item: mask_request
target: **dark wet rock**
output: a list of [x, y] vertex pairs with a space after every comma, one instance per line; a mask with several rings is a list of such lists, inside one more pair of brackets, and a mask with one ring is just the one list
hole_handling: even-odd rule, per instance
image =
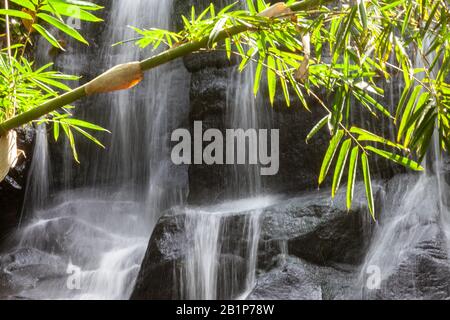
[[25, 128], [17, 131], [18, 141], [17, 139], [18, 149], [23, 150], [26, 156], [26, 157], [21, 156], [17, 164], [9, 173], [5, 180], [0, 183], [0, 244], [12, 232], [19, 222], [25, 191], [28, 174], [28, 171], [30, 167], [34, 145], [34, 139], [35, 133], [33, 128]]
[[[438, 300], [450, 298], [450, 264], [448, 260], [448, 252], [447, 241], [445, 237], [437, 224], [424, 224], [419, 227], [418, 235], [419, 239], [413, 240], [414, 244], [405, 248], [399, 257], [390, 261], [388, 270], [383, 269], [387, 266], [380, 265], [382, 281], [378, 289], [368, 290], [364, 290], [365, 298], [374, 299], [403, 299]], [[367, 282], [371, 279], [365, 279]]]
[[[187, 296], [182, 286], [183, 276], [186, 266], [186, 259], [194, 243], [195, 235], [193, 231], [194, 226], [186, 226], [192, 222], [183, 209], [177, 208], [166, 213], [159, 221], [153, 232], [131, 299], [180, 299]], [[217, 258], [218, 262], [218, 290], [217, 299], [229, 299], [237, 296], [245, 288], [245, 271], [248, 263], [245, 259], [248, 248], [247, 238], [243, 236], [246, 232], [245, 215], [234, 214], [236, 215], [223, 215], [222, 222], [219, 232], [221, 239], [221, 248]], [[154, 277], [155, 274], [164, 274], [164, 277]]]
[[[366, 210], [358, 191], [355, 197], [354, 210], [348, 213], [344, 205], [345, 201], [344, 194], [339, 193], [332, 202], [327, 191], [311, 193], [285, 200], [276, 200], [275, 204], [261, 209], [259, 218], [260, 228], [256, 266], [261, 274], [272, 273], [279, 263], [279, 255], [285, 253], [320, 266], [332, 266], [338, 263], [356, 266], [361, 262], [366, 246], [364, 239]], [[192, 227], [209, 209], [200, 207], [187, 209], [177, 208], [167, 213], [159, 220], [151, 239], [137, 280], [133, 298], [138, 299], [167, 299], [184, 297], [180, 285], [186, 263], [186, 255], [190, 254], [189, 248], [193, 246], [195, 233]], [[218, 298], [234, 298], [245, 289], [245, 279], [248, 266], [248, 251], [252, 243], [252, 238], [247, 235], [251, 223], [249, 210], [219, 215], [220, 227], [218, 233], [219, 245]], [[290, 277], [282, 273], [274, 278], [282, 282], [290, 282]], [[162, 278], [152, 276], [161, 273], [166, 276]], [[331, 283], [331, 277], [324, 282]], [[294, 273], [293, 277], [302, 278]]]
[[423, 247], [418, 247], [416, 252], [410, 253], [398, 267], [394, 275], [390, 276], [384, 284], [384, 291], [377, 294], [377, 298], [388, 299], [446, 299], [450, 299], [450, 267], [447, 256], [436, 255], [432, 254], [436, 247], [436, 244], [430, 244], [422, 243]]
[[[183, 217], [179, 217], [173, 213], [168, 213], [161, 217], [153, 232], [139, 273], [131, 299], [179, 299], [181, 294], [177, 282], [180, 277], [180, 272], [184, 254], [187, 250], [187, 237], [183, 230], [184, 221]], [[153, 276], [155, 275], [165, 275], [163, 276]]]
[[[279, 96], [278, 97], [272, 113], [271, 127], [279, 129], [280, 138], [279, 153], [280, 151], [279, 160], [280, 166], [278, 174], [271, 176], [265, 178], [266, 188], [266, 192], [273, 192], [287, 194], [295, 194], [307, 190], [313, 190], [317, 188], [317, 181], [320, 168], [324, 154], [328, 145], [329, 136], [325, 130], [320, 132], [307, 143], [304, 141], [312, 128], [324, 115], [317, 105], [316, 101], [309, 101], [312, 112], [306, 111], [298, 101], [294, 101], [290, 108], [286, 107], [283, 97]], [[262, 107], [271, 108], [268, 104]]]
[[247, 298], [249, 300], [301, 300], [320, 300], [322, 297], [321, 285], [312, 279], [310, 272], [303, 267], [300, 263], [286, 263], [282, 266], [274, 269], [258, 277], [257, 282], [255, 287]]
[[195, 120], [200, 120], [204, 122], [205, 130], [209, 128], [216, 128], [220, 129], [224, 127], [223, 119], [220, 117], [224, 114], [226, 107], [226, 97], [228, 82], [229, 70], [219, 69], [207, 69], [195, 73], [191, 75], [190, 101], [191, 103], [191, 118]]
[[257, 279], [255, 287], [247, 297], [248, 300], [321, 300], [344, 299], [348, 298], [351, 294], [352, 285], [355, 275], [355, 271], [354, 267], [341, 268], [319, 267], [315, 265], [301, 260], [295, 257], [289, 256], [287, 257], [277, 257], [278, 261], [278, 266], [267, 272], [260, 274]]
[[21, 291], [31, 289], [37, 286], [40, 282], [62, 277], [66, 275], [66, 270], [67, 264], [59, 257], [31, 248], [21, 248], [0, 257], [0, 298], [7, 298], [12, 294], [16, 294]]
[[[324, 265], [335, 263], [357, 264], [361, 262], [367, 245], [367, 225], [368, 213], [361, 192], [357, 191], [352, 211], [348, 213], [345, 204], [345, 192], [339, 192], [333, 201], [327, 190], [322, 192], [313, 192], [283, 201], [265, 209], [262, 216], [260, 242], [260, 268], [270, 267], [273, 263], [272, 259], [275, 253], [285, 250], [290, 254], [317, 264]], [[381, 190], [379, 186], [374, 190]]]
[[97, 261], [93, 261], [92, 257], [101, 252], [105, 252], [114, 246], [114, 236], [98, 228], [80, 220], [75, 219], [71, 217], [64, 217], [47, 220], [41, 220], [36, 223], [29, 225], [23, 232], [24, 236], [21, 242], [21, 246], [33, 247], [45, 252], [62, 256], [70, 260], [75, 264], [88, 266], [97, 263]]
[[448, 261], [449, 256], [448, 227], [448, 211], [440, 207], [439, 200], [440, 195], [439, 182], [436, 176], [424, 175], [397, 175], [386, 184], [383, 209], [376, 228], [362, 269], [362, 282], [360, 286], [363, 298], [368, 299], [446, 299], [450, 298], [450, 265]]
[[188, 55], [183, 58], [184, 64], [188, 71], [192, 73], [195, 73], [205, 69], [210, 70], [226, 68], [233, 66], [237, 63], [237, 59], [233, 56], [228, 59], [227, 54], [222, 51], [213, 51], [211, 52], [203, 52], [193, 53]]

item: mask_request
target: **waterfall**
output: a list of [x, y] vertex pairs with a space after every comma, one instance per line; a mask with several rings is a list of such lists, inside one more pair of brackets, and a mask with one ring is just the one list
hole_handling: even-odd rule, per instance
[[[419, 275], [425, 255], [421, 250], [430, 250], [432, 257], [447, 261], [450, 253], [448, 244], [450, 240], [449, 223], [450, 211], [444, 197], [448, 194], [448, 185], [444, 178], [445, 172], [443, 156], [440, 151], [437, 129], [432, 138], [432, 144], [423, 165], [428, 170], [418, 175], [411, 174], [396, 176], [389, 182], [383, 198], [381, 218], [377, 226], [359, 276], [358, 286], [361, 291], [361, 298], [406, 298], [421, 299], [434, 298], [421, 292]], [[428, 70], [426, 59], [418, 53], [414, 59], [415, 67], [430, 71], [431, 76], [435, 76], [439, 66], [432, 70]], [[405, 267], [405, 261], [409, 261], [412, 268], [403, 270], [406, 279], [396, 279], [395, 273]], [[407, 283], [409, 290], [408, 295], [399, 294], [395, 291], [394, 286], [402, 287], [406, 285], [402, 281]], [[378, 270], [379, 276], [375, 283], [370, 284], [370, 278], [368, 270]], [[429, 39], [425, 38], [424, 48], [429, 47]], [[432, 52], [428, 58], [431, 62], [434, 58]], [[416, 76], [421, 80], [421, 73]]]
[[[169, 145], [171, 131], [179, 126], [186, 114], [188, 86], [187, 73], [179, 61], [148, 72], [145, 80], [136, 88], [83, 101], [77, 112], [77, 116], [103, 126], [113, 133], [99, 136], [106, 146], [105, 151], [88, 142], [79, 142], [81, 165], [74, 165], [73, 160], [49, 163], [46, 135], [43, 127], [38, 131], [37, 142], [32, 168], [27, 202], [40, 205], [27, 206], [25, 215], [30, 220], [18, 233], [18, 248], [33, 248], [52, 255], [67, 264], [67, 276], [57, 280], [42, 280], [37, 287], [20, 291], [16, 295], [28, 298], [61, 299], [126, 299], [130, 295], [153, 228], [163, 210], [183, 201], [187, 186], [186, 168], [176, 168], [171, 164]], [[121, 0], [112, 2], [107, 21], [111, 21], [98, 38], [98, 51], [80, 50], [77, 44], [61, 57], [63, 64], [79, 70], [62, 70], [66, 72], [93, 70], [96, 74], [102, 70], [123, 62], [136, 61], [153, 53], [149, 50], [140, 50], [131, 44], [111, 46], [115, 43], [135, 37], [134, 33], [128, 26], [171, 28], [172, 0]], [[62, 148], [62, 159], [71, 159], [70, 149], [67, 145]], [[52, 180], [48, 179], [48, 169], [58, 175]], [[70, 281], [78, 285], [69, 285]]]
[[[45, 199], [48, 198], [50, 178], [51, 178], [49, 153], [47, 137], [46, 127], [43, 123], [36, 130], [35, 144], [33, 154], [33, 160], [30, 168], [29, 175], [35, 178], [29, 180], [26, 190], [27, 197], [24, 204], [24, 210], [32, 210], [42, 208], [45, 204]], [[24, 213], [20, 215], [23, 217]]]
[[[229, 201], [216, 205], [206, 207], [188, 208], [185, 212], [186, 216], [185, 229], [186, 235], [193, 240], [185, 255], [185, 259], [180, 286], [185, 299], [234, 299], [245, 298], [254, 285], [259, 237], [259, 217], [264, 208], [274, 203], [275, 197], [256, 197]], [[236, 231], [236, 221], [241, 221], [243, 228]]]
[[[254, 65], [251, 61], [248, 66], [241, 72], [237, 67], [233, 67], [230, 72], [226, 99], [227, 107], [227, 112], [225, 122], [228, 128], [239, 128], [244, 130], [253, 129], [268, 129], [269, 120], [265, 117], [267, 114], [267, 110], [259, 94], [256, 98], [253, 93], [254, 79], [254, 74], [255, 70]], [[229, 179], [227, 192], [231, 198], [235, 198], [258, 195], [262, 189], [262, 181], [259, 172], [259, 165], [235, 165], [230, 166], [228, 174]]]
[[[224, 194], [228, 200], [216, 207], [198, 208], [194, 210], [190, 209], [186, 210], [186, 233], [194, 235], [194, 241], [186, 257], [186, 266], [180, 281], [180, 287], [188, 286], [183, 294], [189, 299], [244, 298], [253, 287], [255, 283], [261, 212], [264, 206], [260, 205], [268, 200], [262, 196], [263, 182], [260, 175], [260, 166], [247, 164], [241, 165], [234, 164], [226, 167], [225, 172], [226, 177]], [[238, 66], [230, 67], [227, 85], [226, 100], [225, 128], [238, 129], [270, 129], [269, 111], [259, 95], [255, 97], [253, 93], [255, 66], [251, 61], [244, 71], [238, 70]], [[234, 247], [230, 250], [227, 246], [226, 241], [231, 235], [222, 211], [225, 206], [231, 212], [244, 214], [246, 228], [242, 232], [239, 237], [246, 240], [247, 245], [243, 248]], [[235, 261], [220, 261], [220, 255], [228, 251], [244, 251], [243, 255], [246, 262], [243, 270], [237, 266]], [[256, 208], [245, 210], [241, 207], [242, 203], [253, 204]], [[230, 266], [219, 268], [223, 264]], [[243, 1], [243, 7], [247, 4]]]

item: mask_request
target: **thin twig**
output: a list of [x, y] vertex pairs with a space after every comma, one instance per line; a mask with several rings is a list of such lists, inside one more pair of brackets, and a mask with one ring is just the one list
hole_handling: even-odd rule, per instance
[[[11, 82], [11, 86], [13, 91], [13, 95], [11, 100], [13, 107], [11, 111], [11, 109], [7, 110], [6, 115], [7, 119], [15, 116], [17, 103], [16, 96], [15, 81], [14, 77], [13, 60], [11, 46], [11, 41], [10, 22], [9, 15], [6, 15], [5, 20], [6, 28], [7, 50], [11, 72], [12, 77]], [[8, 0], [4, 0], [4, 4], [5, 10], [9, 10], [9, 4]]]
[[[7, 47], [7, 51], [10, 63], [11, 65], [12, 63], [12, 58], [11, 43], [10, 24], [9, 19], [9, 15], [6, 14], [5, 17], [6, 31]], [[9, 10], [9, 4], [8, 0], [4, 0], [4, 4], [5, 10]]]

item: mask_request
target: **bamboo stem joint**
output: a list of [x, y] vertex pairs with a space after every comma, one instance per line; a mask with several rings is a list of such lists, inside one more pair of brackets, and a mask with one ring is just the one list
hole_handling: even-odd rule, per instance
[[99, 93], [104, 93], [121, 90], [128, 89], [133, 87], [139, 83], [143, 78], [143, 73], [140, 66], [140, 62], [129, 62], [131, 63], [121, 64], [116, 66], [112, 68], [86, 84], [85, 91], [87, 96]]

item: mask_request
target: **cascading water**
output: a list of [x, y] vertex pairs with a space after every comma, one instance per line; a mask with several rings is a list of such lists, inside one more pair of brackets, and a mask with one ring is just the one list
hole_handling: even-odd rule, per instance
[[[89, 101], [92, 108], [80, 108], [81, 117], [111, 130], [111, 136], [103, 135], [107, 150], [100, 150], [95, 146], [87, 144], [81, 148], [81, 166], [73, 169], [73, 162], [69, 161], [59, 164], [56, 171], [61, 181], [57, 186], [52, 186], [47, 174], [49, 165], [46, 136], [43, 128], [38, 133], [37, 144], [28, 194], [28, 206], [25, 213], [31, 222], [18, 232], [19, 248], [32, 248], [41, 254], [51, 254], [55, 259], [68, 265], [65, 276], [58, 279], [44, 279], [30, 288], [26, 288], [14, 294], [28, 298], [119, 299], [129, 298], [153, 228], [162, 210], [182, 201], [186, 192], [186, 175], [183, 168], [176, 168], [171, 165], [169, 145], [171, 131], [179, 125], [183, 116], [188, 113], [179, 109], [186, 107], [186, 73], [178, 62], [150, 72], [139, 87], [130, 91], [123, 91]], [[112, 1], [109, 20], [113, 21], [104, 32], [99, 44], [102, 69], [124, 62], [135, 61], [152, 53], [147, 50], [142, 53], [138, 48], [125, 45], [111, 47], [114, 43], [134, 37], [133, 31], [128, 26], [171, 28], [172, 1], [146, 0]], [[72, 53], [63, 58], [68, 66], [76, 66], [78, 61], [89, 58]], [[87, 61], [88, 67], [98, 67], [95, 61]], [[70, 158], [69, 148], [65, 148], [64, 159]], [[42, 192], [50, 184], [51, 196]], [[178, 95], [169, 94], [174, 87]]]
[[[336, 209], [331, 200], [325, 205], [316, 195], [301, 197], [283, 207], [275, 197], [262, 196], [264, 184], [258, 165], [230, 165], [225, 170], [224, 202], [200, 207], [174, 207], [181, 210], [182, 226], [175, 231], [183, 233], [183, 242], [173, 251], [163, 245], [159, 250], [173, 258], [175, 284], [169, 293], [189, 299], [210, 299], [247, 298], [255, 285], [255, 272], [258, 262], [262, 262], [257, 289], [266, 286], [269, 295], [253, 295], [253, 297], [278, 297], [347, 298], [347, 288], [338, 295], [327, 292], [344, 274], [350, 277], [359, 276], [356, 296], [364, 298], [438, 298], [449, 296], [434, 290], [430, 296], [423, 285], [446, 283], [437, 274], [449, 266], [450, 212], [445, 197], [448, 193], [448, 185], [444, 178], [444, 163], [439, 154], [438, 139], [434, 136], [434, 148], [426, 160], [430, 173], [419, 175], [398, 175], [388, 182], [385, 190], [377, 189], [377, 210], [381, 215], [361, 266], [359, 259], [347, 260], [346, 254], [359, 256], [359, 247], [354, 248], [351, 239], [361, 240], [359, 230], [347, 235], [346, 229], [359, 228], [359, 220], [349, 225], [339, 214], [349, 216], [344, 210]], [[77, 111], [80, 117], [104, 126], [112, 131], [111, 135], [100, 135], [107, 147], [104, 151], [93, 145], [81, 142], [81, 166], [74, 166], [67, 142], [61, 154], [55, 154], [47, 140], [47, 128], [40, 126], [37, 131], [36, 146], [31, 169], [23, 221], [18, 236], [18, 250], [0, 259], [12, 264], [19, 276], [17, 290], [10, 295], [23, 298], [122, 299], [130, 297], [151, 232], [161, 212], [184, 201], [187, 182], [186, 168], [172, 166], [168, 141], [172, 130], [185, 124], [189, 111], [187, 102], [187, 74], [179, 61], [149, 73], [138, 88], [85, 101], [87, 105]], [[113, 21], [96, 41], [98, 62], [78, 47], [57, 58], [64, 72], [77, 74], [92, 67], [99, 68], [93, 74], [116, 64], [140, 59], [151, 54], [126, 45], [111, 47], [113, 43], [135, 36], [126, 24], [148, 27], [170, 28], [172, 0], [116, 0], [111, 5], [109, 21]], [[252, 95], [254, 69], [251, 65], [241, 74], [235, 66], [229, 69], [226, 99], [225, 128], [256, 129], [270, 129], [270, 109]], [[393, 109], [402, 83], [392, 81], [386, 89], [388, 103]], [[258, 248], [264, 242], [269, 242], [268, 255], [269, 261], [258, 261]], [[158, 239], [177, 241], [167, 229]], [[390, 130], [391, 140], [395, 129], [381, 123], [382, 130]], [[38, 277], [23, 282], [21, 276], [30, 274]], [[260, 241], [261, 218], [263, 211], [265, 220]], [[365, 112], [355, 116], [366, 124]], [[299, 243], [311, 251], [295, 250]], [[274, 290], [281, 287], [286, 293], [282, 295]], [[161, 267], [169, 270], [170, 261]], [[49, 48], [39, 48], [39, 52], [47, 52]], [[425, 67], [418, 58], [417, 67]], [[291, 294], [297, 290], [306, 295]], [[339, 252], [334, 252], [335, 239]], [[431, 279], [423, 280], [431, 273]], [[362, 185], [357, 191], [364, 192]]]
[[[189, 299], [244, 298], [254, 285], [260, 225], [260, 216], [263, 208], [268, 199], [259, 197], [262, 191], [262, 183], [259, 165], [243, 164], [235, 164], [226, 167], [226, 187], [224, 191], [228, 199], [248, 199], [238, 201], [232, 200], [224, 202], [219, 208], [215, 207], [188, 209], [186, 213], [186, 233], [194, 235], [193, 243], [186, 256], [186, 265], [180, 280], [180, 287], [185, 287], [184, 297]], [[251, 63], [243, 72], [239, 71], [237, 66], [230, 69], [227, 87], [225, 128], [249, 130], [268, 129], [269, 120], [261, 99], [253, 97], [254, 68]], [[246, 229], [238, 236], [247, 240], [246, 248], [233, 248], [233, 250], [244, 250], [245, 264], [245, 275], [242, 279], [242, 271], [234, 261], [220, 261], [220, 254], [227, 251], [226, 240], [229, 236], [230, 231], [225, 224], [224, 215], [232, 213], [244, 213]], [[252, 204], [255, 208], [246, 210], [239, 205], [243, 203]], [[229, 209], [226, 213], [222, 211], [225, 206]], [[222, 264], [230, 266], [218, 268]], [[251, 152], [258, 152], [247, 148]]]
[[[191, 299], [205, 299], [209, 300], [216, 299], [245, 298], [247, 292], [252, 288], [254, 284], [258, 243], [259, 239], [259, 220], [260, 214], [264, 208], [274, 203], [276, 199], [272, 197], [254, 197], [245, 199], [224, 202], [224, 203], [207, 207], [195, 208], [189, 208], [185, 210], [186, 217], [185, 232], [192, 241], [186, 253], [180, 286], [184, 298]], [[243, 229], [237, 231], [234, 223], [238, 220], [242, 220]]]
[[[410, 298], [415, 299], [440, 298], [434, 294], [428, 295], [421, 287], [421, 268], [430, 269], [436, 258], [442, 264], [448, 264], [450, 235], [449, 222], [450, 211], [445, 199], [448, 192], [448, 185], [444, 178], [445, 172], [443, 156], [440, 152], [438, 135], [435, 131], [432, 140], [432, 145], [423, 165], [427, 168], [426, 172], [419, 175], [397, 176], [388, 184], [384, 199], [380, 222], [375, 231], [372, 242], [361, 269], [358, 285], [361, 290], [361, 298]], [[438, 66], [433, 70], [428, 70], [426, 58], [417, 53], [415, 60], [416, 68], [426, 70], [434, 77]], [[370, 280], [369, 270], [376, 271], [379, 278]], [[399, 288], [406, 287], [410, 288], [405, 292], [397, 292]], [[424, 48], [430, 47], [425, 40]], [[431, 62], [434, 57], [428, 57]], [[397, 276], [401, 272], [403, 277]], [[431, 252], [430, 258], [427, 252]]]
[[[26, 199], [30, 203], [25, 203], [25, 210], [40, 208], [44, 205], [45, 199], [48, 199], [49, 189], [49, 184], [51, 172], [50, 171], [50, 163], [46, 127], [45, 125], [40, 125], [36, 131], [35, 145], [33, 157], [33, 161], [31, 165], [29, 175], [34, 177], [28, 184], [26, 191], [28, 195]], [[29, 201], [33, 198], [33, 202]]]

